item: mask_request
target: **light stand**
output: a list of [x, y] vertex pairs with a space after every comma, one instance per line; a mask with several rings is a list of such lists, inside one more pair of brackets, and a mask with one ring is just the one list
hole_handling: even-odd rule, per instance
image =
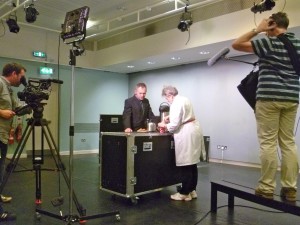
[[73, 207], [72, 203], [74, 195], [73, 194], [73, 161], [74, 139], [74, 98], [75, 82], [74, 71], [76, 63], [76, 56], [80, 56], [85, 50], [77, 44], [84, 40], [86, 35], [86, 25], [88, 18], [89, 8], [85, 6], [67, 13], [66, 15], [65, 22], [62, 27], [64, 31], [60, 34], [62, 38], [66, 44], [72, 44], [72, 48], [70, 51], [70, 58], [69, 65], [71, 65], [71, 83], [70, 106], [70, 125], [69, 129], [70, 143], [69, 170], [69, 176], [70, 180], [69, 184], [69, 215], [62, 217], [62, 216], [47, 212], [47, 213], [41, 211], [37, 209], [36, 212], [45, 214], [54, 218], [61, 219], [67, 222], [67, 224], [71, 224], [77, 222], [83, 223], [87, 220], [92, 219], [115, 215], [116, 219], [120, 221], [120, 215], [119, 211], [115, 211], [97, 215], [87, 216], [81, 210], [79, 216], [73, 214]]

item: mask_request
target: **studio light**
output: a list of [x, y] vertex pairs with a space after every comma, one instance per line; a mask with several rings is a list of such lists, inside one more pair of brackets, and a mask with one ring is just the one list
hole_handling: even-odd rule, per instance
[[178, 29], [182, 31], [182, 32], [187, 31], [192, 24], [193, 23], [192, 19], [192, 15], [190, 11], [189, 13], [187, 8], [189, 4], [188, 5], [188, 1], [185, 7], [185, 10], [181, 17], [181, 19], [178, 25]]
[[251, 9], [252, 12], [255, 13], [260, 12], [260, 13], [268, 10], [272, 10], [272, 9], [275, 5], [275, 4], [274, 0], [262, 0], [261, 3], [257, 4], [254, 4], [254, 5]]
[[20, 29], [20, 28], [17, 23], [17, 19], [16, 15], [10, 15], [8, 19], [7, 18], [6, 22], [9, 28], [10, 32], [14, 33], [18, 33]]
[[25, 18], [28, 23], [32, 23], [36, 21], [37, 15], [39, 15], [39, 12], [34, 8], [34, 4], [30, 4], [30, 5], [24, 8], [25, 14]]
[[79, 42], [84, 40], [86, 36], [86, 29], [89, 13], [89, 7], [85, 6], [80, 8], [79, 8], [69, 12], [68, 11], [66, 15], [64, 24], [62, 24], [62, 28], [61, 37], [64, 41], [64, 43], [70, 44], [71, 43]]

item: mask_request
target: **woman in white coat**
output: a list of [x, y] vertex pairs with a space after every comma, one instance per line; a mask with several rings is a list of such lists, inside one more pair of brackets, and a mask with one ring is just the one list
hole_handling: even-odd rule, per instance
[[178, 200], [189, 201], [197, 197], [196, 189], [198, 178], [197, 164], [200, 160], [201, 151], [206, 152], [202, 149], [203, 137], [202, 132], [198, 121], [196, 120], [191, 102], [188, 98], [178, 95], [177, 87], [167, 86], [162, 89], [162, 96], [171, 104], [170, 109], [169, 116], [163, 121], [158, 124], [158, 127], [165, 129], [174, 135], [176, 162], [176, 166], [180, 167], [182, 184], [181, 190], [177, 193], [170, 196], [172, 200]]

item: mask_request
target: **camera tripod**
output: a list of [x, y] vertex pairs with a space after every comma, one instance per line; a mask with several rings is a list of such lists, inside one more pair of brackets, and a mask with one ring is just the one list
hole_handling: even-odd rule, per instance
[[[3, 181], [0, 187], [0, 193], [2, 193], [4, 187], [7, 182], [10, 175], [15, 169], [18, 163], [18, 161], [22, 153], [30, 135], [32, 132], [32, 146], [33, 154], [32, 161], [36, 176], [36, 204], [41, 204], [41, 165], [43, 164], [44, 160], [43, 156], [44, 152], [44, 136], [47, 142], [50, 149], [51, 154], [56, 164], [57, 170], [61, 172], [69, 189], [70, 184], [70, 180], [65, 171], [65, 167], [61, 159], [59, 154], [58, 149], [54, 141], [53, 135], [52, 135], [48, 125], [48, 121], [42, 118], [42, 105], [37, 109], [40, 111], [34, 111], [33, 118], [27, 119], [27, 125], [24, 131], [24, 134], [21, 139], [11, 159], [9, 164], [7, 165], [6, 172], [4, 176]], [[41, 129], [42, 142], [41, 145], [42, 145], [40, 154], [36, 154], [35, 147], [35, 127], [40, 125]], [[76, 196], [74, 192], [72, 193], [74, 202], [81, 216], [85, 216], [85, 209], [80, 205]], [[45, 213], [41, 210], [37, 209], [41, 213]]]
[[[57, 169], [57, 171], [61, 172], [63, 176], [68, 188], [71, 193], [73, 200], [79, 213], [79, 216], [75, 216], [69, 215], [63, 216], [62, 213], [58, 215], [36, 208], [36, 214], [38, 219], [40, 213], [58, 219], [62, 220], [70, 224], [73, 222], [78, 222], [82, 223], [86, 220], [108, 216], [114, 215], [118, 216], [119, 212], [114, 212], [98, 215], [86, 216], [86, 211], [79, 202], [73, 190], [70, 186], [71, 181], [66, 172], [65, 167], [60, 157], [60, 155], [52, 134], [48, 125], [49, 123], [48, 121], [42, 118], [43, 107], [41, 103], [37, 110], [34, 110], [33, 117], [27, 120], [27, 125], [24, 131], [24, 134], [21, 139], [11, 159], [9, 164], [7, 165], [6, 172], [3, 178], [3, 181], [0, 187], [0, 192], [1, 194], [7, 182], [10, 175], [15, 169], [18, 163], [18, 161], [22, 153], [30, 135], [32, 133], [32, 145], [33, 154], [32, 161], [36, 176], [36, 201], [35, 201], [37, 205], [41, 203], [41, 165], [43, 164], [44, 160], [43, 156], [44, 152], [44, 138], [45, 138], [49, 147], [52, 156], [55, 162]], [[35, 127], [41, 127], [41, 150], [40, 154], [36, 154], [35, 147]]]

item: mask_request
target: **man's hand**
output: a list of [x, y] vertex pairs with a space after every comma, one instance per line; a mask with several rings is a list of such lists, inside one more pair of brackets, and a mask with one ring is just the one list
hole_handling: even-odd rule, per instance
[[141, 128], [136, 131], [138, 132], [147, 132], [147, 129]]
[[0, 110], [0, 116], [5, 119], [11, 119], [14, 115], [15, 117], [15, 112], [11, 110]]
[[274, 29], [277, 25], [276, 24], [271, 18], [267, 19], [263, 19], [257, 27], [256, 30], [257, 33], [266, 32], [266, 31]]
[[131, 128], [127, 128], [123, 131], [128, 133], [133, 131], [132, 130]]
[[262, 32], [266, 32], [268, 36], [268, 31], [272, 31], [277, 25], [271, 18], [267, 19], [263, 19], [257, 27], [258, 28], [253, 29], [250, 31], [242, 35], [235, 40], [234, 41], [232, 45], [232, 47], [236, 50], [240, 51], [253, 53], [254, 51], [251, 43], [251, 39], [257, 35]]

